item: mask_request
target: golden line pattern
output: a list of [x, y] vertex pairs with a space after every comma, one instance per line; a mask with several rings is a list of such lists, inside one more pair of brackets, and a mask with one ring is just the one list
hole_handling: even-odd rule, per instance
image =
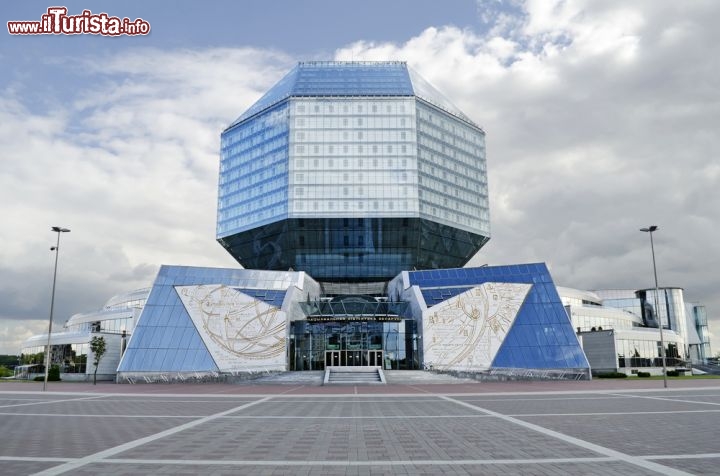
[[485, 283], [429, 308], [423, 315], [424, 362], [436, 369], [458, 370], [484, 370], [489, 368], [508, 331], [512, 325], [522, 304], [530, 289], [531, 284], [505, 283]]
[[196, 286], [180, 286], [176, 288], [183, 303], [210, 352], [221, 370], [241, 370], [249, 367], [285, 365], [286, 331], [286, 317], [284, 312], [262, 301], [223, 285], [198, 285]]

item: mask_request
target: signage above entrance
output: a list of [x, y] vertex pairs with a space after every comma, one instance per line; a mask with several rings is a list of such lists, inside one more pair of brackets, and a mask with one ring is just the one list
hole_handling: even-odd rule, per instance
[[306, 319], [310, 322], [336, 322], [359, 321], [388, 322], [400, 322], [402, 319], [398, 316], [389, 316], [385, 315], [375, 316], [370, 316], [352, 315], [348, 316], [328, 315], [322, 315], [320, 316], [307, 316]]

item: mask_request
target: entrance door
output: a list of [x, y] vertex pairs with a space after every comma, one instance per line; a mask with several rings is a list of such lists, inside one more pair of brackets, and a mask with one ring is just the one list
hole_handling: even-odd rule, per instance
[[325, 363], [326, 367], [331, 366], [340, 366], [340, 351], [326, 351]]
[[382, 366], [382, 356], [383, 352], [381, 351], [380, 351], [373, 350], [368, 352], [368, 365], [371, 366]]
[[363, 366], [362, 357], [362, 351], [346, 351], [347, 358], [346, 365], [349, 366]]

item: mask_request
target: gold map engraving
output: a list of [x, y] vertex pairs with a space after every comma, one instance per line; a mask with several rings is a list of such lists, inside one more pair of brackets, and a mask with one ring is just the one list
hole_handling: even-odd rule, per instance
[[424, 340], [427, 344], [424, 350], [425, 362], [439, 369], [468, 370], [481, 370], [489, 367], [513, 322], [531, 286], [530, 284], [507, 283], [485, 283], [429, 308], [423, 326]]
[[[236, 290], [223, 285], [199, 285], [195, 286], [177, 287], [181, 299], [211, 353], [219, 365], [223, 362], [229, 367], [241, 366], [242, 362], [250, 360], [255, 364], [284, 364], [286, 320], [285, 313], [279, 309]], [[215, 344], [209, 346], [208, 338]]]

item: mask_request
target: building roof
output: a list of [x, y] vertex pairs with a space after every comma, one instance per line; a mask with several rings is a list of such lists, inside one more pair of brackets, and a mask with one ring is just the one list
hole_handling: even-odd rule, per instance
[[471, 120], [456, 107], [440, 92], [404, 62], [398, 61], [370, 62], [371, 61], [351, 62], [330, 61], [326, 62], [315, 61], [311, 62], [301, 62], [288, 73], [236, 120], [229, 126], [231, 127], [260, 112], [290, 97], [417, 97], [477, 127]]

